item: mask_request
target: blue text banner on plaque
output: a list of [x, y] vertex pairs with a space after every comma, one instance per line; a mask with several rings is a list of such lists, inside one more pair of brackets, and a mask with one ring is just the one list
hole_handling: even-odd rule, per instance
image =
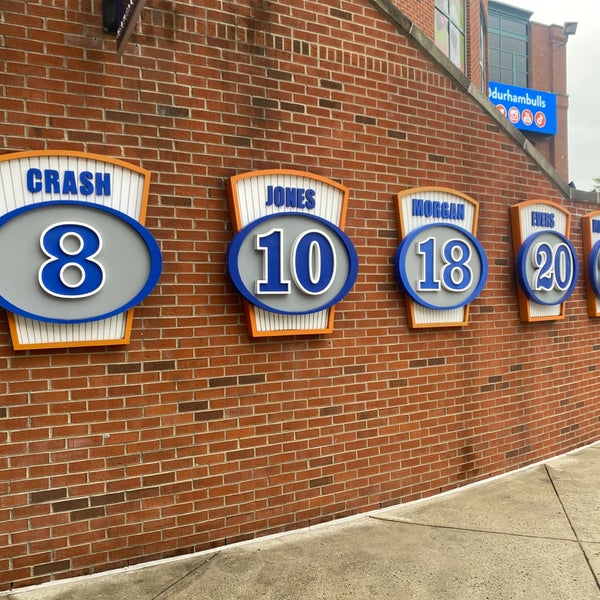
[[552, 135], [556, 134], [557, 126], [556, 94], [490, 81], [489, 86], [489, 98], [500, 112], [518, 129], [544, 134]]

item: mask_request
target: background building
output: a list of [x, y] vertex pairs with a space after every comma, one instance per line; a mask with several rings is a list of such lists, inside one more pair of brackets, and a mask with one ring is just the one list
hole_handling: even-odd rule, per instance
[[531, 12], [520, 9], [498, 2], [490, 2], [488, 26], [489, 80], [556, 94], [556, 114], [557, 124], [556, 133], [551, 135], [528, 131], [524, 133], [540, 152], [557, 170], [562, 178], [568, 180], [568, 105], [566, 63], [566, 47], [568, 39], [564, 26], [553, 25], [547, 26], [530, 20]]
[[556, 96], [556, 133], [539, 133], [525, 129], [524, 134], [549, 163], [555, 168], [563, 179], [568, 180], [568, 104], [566, 62], [566, 47], [568, 38], [563, 25], [544, 25], [531, 20], [532, 12], [499, 2], [455, 0], [429, 0], [425, 2], [413, 0], [399, 0], [397, 4], [423, 31], [450, 60], [476, 85], [487, 92], [488, 81], [549, 93]]

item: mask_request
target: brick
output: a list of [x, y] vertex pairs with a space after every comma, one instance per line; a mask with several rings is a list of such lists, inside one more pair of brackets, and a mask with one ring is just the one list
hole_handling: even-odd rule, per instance
[[333, 477], [329, 476], [324, 476], [326, 477], [322, 477], [314, 479], [313, 479], [309, 482], [309, 486], [312, 488], [318, 487], [322, 487], [326, 485], [329, 485], [333, 483]]
[[71, 561], [68, 559], [60, 561], [55, 561], [44, 564], [36, 565], [33, 568], [33, 575], [36, 576], [49, 575], [47, 574], [57, 573], [65, 571], [69, 571], [71, 567]]
[[190, 114], [189, 108], [184, 107], [180, 107], [165, 105], [157, 105], [157, 114], [164, 116], [188, 118]]
[[87, 508], [89, 504], [88, 498], [77, 498], [79, 499], [68, 500], [61, 502], [53, 502], [52, 507], [53, 512], [70, 511], [83, 508]]
[[133, 362], [131, 363], [111, 364], [107, 366], [107, 371], [109, 374], [122, 373], [134, 373], [142, 371], [142, 363], [138, 362]]
[[376, 118], [364, 115], [355, 115], [355, 122], [358, 123], [369, 125], [375, 125], [377, 122]]
[[63, 498], [67, 497], [67, 488], [63, 487], [64, 488], [59, 488], [34, 492], [31, 493], [30, 498], [31, 503], [42, 503], [49, 502]]
[[329, 10], [331, 16], [336, 17], [343, 20], [352, 20], [352, 14], [349, 12], [333, 8], [330, 8], [330, 12]]
[[209, 403], [205, 400], [206, 401], [182, 402], [178, 403], [178, 412], [188, 412], [203, 411], [207, 411]]
[[125, 499], [125, 492], [117, 492], [110, 494], [105, 494], [100, 496], [90, 497], [90, 506], [94, 507], [123, 502]]
[[335, 90], [343, 90], [344, 86], [342, 82], [330, 80], [328, 79], [320, 79], [319, 83], [321, 87], [328, 89]]
[[194, 421], [210, 421], [224, 418], [224, 410], [207, 410], [205, 411], [199, 411], [194, 413]]
[[214, 378], [209, 379], [208, 383], [210, 388], [219, 387], [224, 387], [236, 385], [238, 384], [238, 378], [235, 376], [226, 377]]

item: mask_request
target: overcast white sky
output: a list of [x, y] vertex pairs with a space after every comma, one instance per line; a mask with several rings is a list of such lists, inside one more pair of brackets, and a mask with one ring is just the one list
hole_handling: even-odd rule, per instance
[[533, 11], [532, 20], [548, 25], [574, 21], [579, 22], [576, 34], [570, 37], [567, 46], [567, 86], [569, 98], [569, 179], [575, 182], [577, 189], [590, 190], [594, 187], [593, 178], [600, 177], [600, 67], [600, 3], [596, 0], [501, 0], [506, 4]]

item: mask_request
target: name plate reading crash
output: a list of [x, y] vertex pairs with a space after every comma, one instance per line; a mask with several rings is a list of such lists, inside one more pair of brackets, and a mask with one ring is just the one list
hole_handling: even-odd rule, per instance
[[576, 285], [579, 271], [577, 256], [573, 246], [568, 237], [570, 229], [570, 213], [558, 204], [550, 201], [540, 200], [532, 200], [512, 206], [510, 210], [520, 313], [521, 321], [530, 322], [564, 319], [565, 313], [565, 303], [572, 293]]
[[410, 328], [459, 326], [468, 324], [468, 304], [481, 293], [487, 279], [488, 265], [485, 251], [475, 236], [477, 223], [478, 202], [464, 194], [443, 188], [428, 187], [411, 189], [398, 194], [399, 233], [402, 239], [395, 258], [396, 273], [401, 287], [406, 294], [408, 323]]
[[348, 193], [348, 189], [333, 181], [304, 172], [289, 170], [269, 170], [248, 173], [230, 178], [229, 197], [235, 235], [228, 250], [227, 265], [233, 283], [245, 300], [250, 334], [255, 337], [277, 335], [327, 333], [332, 332], [334, 306], [345, 297], [355, 282], [358, 269], [358, 259], [353, 244], [343, 231]]
[[6, 209], [0, 221], [0, 306], [10, 311], [9, 320], [15, 349], [127, 343], [130, 336], [133, 307], [141, 302], [157, 284], [163, 266], [160, 250], [151, 233], [143, 226], [149, 181], [148, 172], [123, 162], [85, 153], [48, 151], [16, 154], [0, 157], [0, 187]]

